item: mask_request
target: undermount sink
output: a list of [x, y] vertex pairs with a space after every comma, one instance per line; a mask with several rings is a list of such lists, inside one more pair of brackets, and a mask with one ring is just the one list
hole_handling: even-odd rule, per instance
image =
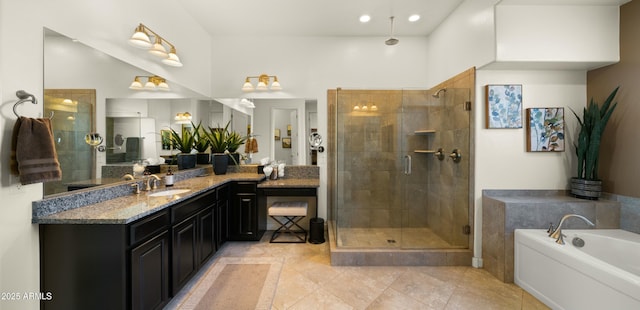
[[176, 195], [184, 193], [191, 191], [190, 189], [171, 189], [167, 190], [164, 190], [151, 193], [148, 194], [148, 196], [153, 197], [165, 196], [169, 196]]

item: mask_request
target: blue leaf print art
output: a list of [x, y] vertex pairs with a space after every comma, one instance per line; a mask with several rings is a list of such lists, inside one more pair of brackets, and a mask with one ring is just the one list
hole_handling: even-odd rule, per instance
[[564, 108], [529, 108], [527, 111], [527, 151], [534, 152], [560, 152], [564, 151]]
[[487, 115], [486, 119], [487, 123], [487, 128], [522, 128], [522, 85], [486, 85], [486, 91]]

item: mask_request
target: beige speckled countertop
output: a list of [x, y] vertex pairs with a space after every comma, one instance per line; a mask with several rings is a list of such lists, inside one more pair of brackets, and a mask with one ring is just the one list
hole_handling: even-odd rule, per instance
[[[194, 177], [176, 182], [173, 187], [162, 187], [149, 192], [143, 191], [139, 194], [131, 194], [68, 210], [42, 216], [34, 215], [31, 222], [41, 224], [127, 224], [180, 202], [219, 186], [232, 181], [258, 181], [258, 188], [319, 188], [319, 178], [282, 178], [275, 180], [265, 180], [264, 174], [248, 173], [241, 172], [239, 173], [229, 173], [225, 175], [210, 175]], [[152, 197], [148, 194], [171, 189], [190, 189], [185, 193], [177, 195]]]
[[283, 179], [271, 180], [266, 180], [258, 184], [258, 188], [315, 188], [319, 187], [319, 179], [315, 178], [316, 179], [310, 178], [296, 178], [292, 179], [282, 178]]
[[[150, 192], [143, 191], [139, 194], [132, 194], [77, 208], [40, 217], [33, 217], [33, 223], [46, 224], [126, 224], [166, 208], [179, 202], [216, 187], [232, 181], [259, 181], [264, 179], [264, 175], [253, 173], [232, 173], [224, 175], [210, 175], [192, 178], [176, 182], [173, 187], [162, 187]], [[147, 194], [170, 189], [189, 189], [190, 191], [179, 195], [152, 197]]]

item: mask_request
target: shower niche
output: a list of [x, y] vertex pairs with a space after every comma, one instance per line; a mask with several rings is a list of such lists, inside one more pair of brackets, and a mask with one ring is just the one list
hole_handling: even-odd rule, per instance
[[[431, 136], [436, 133], [436, 130], [432, 129], [426, 129], [424, 130], [418, 130], [414, 131], [414, 134], [418, 136], [427, 136], [427, 137]], [[414, 150], [414, 153], [423, 154], [434, 154], [438, 151], [431, 148], [432, 149], [418, 149]]]

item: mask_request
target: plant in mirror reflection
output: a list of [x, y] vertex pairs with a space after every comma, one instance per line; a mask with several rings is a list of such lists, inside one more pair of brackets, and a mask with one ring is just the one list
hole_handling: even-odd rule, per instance
[[191, 121], [192, 127], [193, 128], [194, 128], [193, 134], [194, 138], [194, 148], [200, 153], [204, 153], [208, 149], [210, 145], [210, 141], [207, 137], [203, 127], [202, 128], [201, 121], [196, 125], [192, 122]]
[[182, 127], [182, 134], [180, 134], [173, 129], [171, 129], [171, 137], [173, 148], [178, 150], [182, 153], [188, 154], [193, 150], [194, 146], [194, 134], [186, 127]]
[[230, 120], [224, 128], [217, 128], [209, 127], [209, 130], [205, 132], [206, 136], [209, 141], [212, 153], [215, 154], [225, 153], [228, 148], [227, 136], [229, 133], [228, 129], [230, 122]]

